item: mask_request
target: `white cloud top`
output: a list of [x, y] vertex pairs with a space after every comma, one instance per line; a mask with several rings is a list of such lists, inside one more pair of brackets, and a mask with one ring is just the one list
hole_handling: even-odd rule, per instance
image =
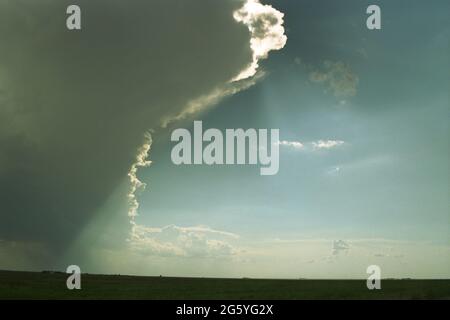
[[263, 5], [257, 0], [248, 0], [243, 7], [235, 12], [234, 17], [237, 21], [245, 24], [248, 28], [251, 34], [250, 46], [253, 52], [253, 62], [234, 79], [236, 81], [251, 77], [256, 74], [256, 72], [259, 66], [258, 61], [261, 59], [267, 59], [269, 51], [282, 49], [285, 45], [288, 37], [284, 34], [285, 30], [283, 26], [283, 20], [284, 14], [269, 5]]

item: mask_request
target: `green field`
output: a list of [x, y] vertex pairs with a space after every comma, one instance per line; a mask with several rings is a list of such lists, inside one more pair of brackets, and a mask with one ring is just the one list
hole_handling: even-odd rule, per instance
[[0, 299], [450, 299], [450, 280], [382, 280], [382, 290], [367, 290], [365, 280], [287, 280], [241, 279], [187, 278], [122, 276], [118, 275], [99, 275], [83, 274], [81, 280], [82, 290], [67, 290], [66, 285], [67, 273], [48, 273], [0, 271]]

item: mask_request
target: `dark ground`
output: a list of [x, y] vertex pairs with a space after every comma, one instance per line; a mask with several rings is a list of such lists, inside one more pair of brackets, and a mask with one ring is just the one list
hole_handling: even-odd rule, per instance
[[381, 280], [382, 290], [367, 290], [366, 280], [285, 280], [241, 279], [187, 278], [123, 276], [117, 275], [100, 275], [82, 274], [81, 279], [82, 290], [67, 290], [66, 285], [66, 279], [70, 275], [63, 273], [16, 272], [8, 271], [0, 271], [0, 299], [207, 299], [345, 299], [450, 299], [450, 280]]

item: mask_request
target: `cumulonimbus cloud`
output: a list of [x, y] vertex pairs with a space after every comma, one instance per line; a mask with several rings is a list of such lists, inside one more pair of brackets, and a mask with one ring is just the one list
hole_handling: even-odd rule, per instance
[[[264, 39], [263, 34], [272, 37], [272, 29], [281, 23], [278, 12], [265, 6], [266, 14], [260, 15], [251, 14], [252, 32], [247, 23], [241, 23], [233, 17], [247, 2], [230, 0], [216, 1], [205, 0], [189, 1], [167, 0], [138, 1], [100, 0], [96, 1], [80, 0], [76, 3], [82, 8], [82, 31], [68, 31], [65, 27], [65, 10], [71, 1], [40, 0], [0, 1], [0, 12], [2, 48], [0, 53], [0, 239], [7, 241], [35, 241], [63, 251], [91, 221], [131, 172], [131, 191], [123, 196], [123, 201], [129, 200], [131, 217], [137, 214], [136, 192], [142, 185], [136, 175], [139, 164], [136, 160], [136, 152], [141, 153], [142, 136], [151, 128], [158, 128], [164, 120], [177, 115], [195, 112], [212, 103], [247, 87], [238, 81], [232, 86], [229, 82], [255, 61], [253, 38]], [[277, 17], [277, 23], [265, 24], [271, 13]], [[140, 164], [146, 164], [148, 160], [144, 158]], [[254, 33], [257, 29], [265, 32]]]

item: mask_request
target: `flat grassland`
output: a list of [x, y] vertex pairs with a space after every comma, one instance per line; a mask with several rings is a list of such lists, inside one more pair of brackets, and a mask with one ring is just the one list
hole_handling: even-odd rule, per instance
[[450, 299], [450, 280], [381, 280], [382, 290], [368, 290], [365, 280], [291, 280], [247, 279], [189, 278], [161, 277], [145, 277], [131, 276], [82, 274], [81, 281], [82, 290], [67, 290], [66, 285], [66, 280], [69, 275], [64, 273], [0, 271], [0, 299], [154, 299], [158, 300], [173, 299], [258, 299], [395, 299]]

